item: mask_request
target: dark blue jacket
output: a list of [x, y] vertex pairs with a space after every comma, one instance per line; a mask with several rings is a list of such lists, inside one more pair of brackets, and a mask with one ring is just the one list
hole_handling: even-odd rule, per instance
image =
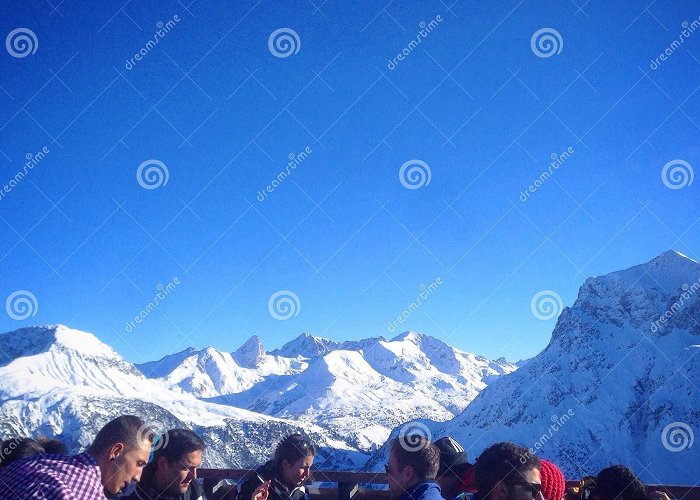
[[400, 497], [400, 500], [443, 500], [439, 484], [435, 481], [429, 480], [417, 484], [411, 488]]

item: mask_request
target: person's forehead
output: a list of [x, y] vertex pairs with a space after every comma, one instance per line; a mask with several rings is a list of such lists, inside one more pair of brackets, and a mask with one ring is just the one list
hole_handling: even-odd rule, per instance
[[150, 446], [146, 446], [142, 447], [138, 447], [134, 448], [126, 454], [131, 456], [135, 460], [147, 461], [149, 457], [150, 453]]
[[186, 454], [181, 457], [180, 461], [182, 465], [187, 466], [191, 466], [200, 467], [202, 460], [202, 450], [196, 450]]
[[541, 480], [539, 468], [532, 467], [521, 471], [524, 481], [537, 484], [541, 484]]

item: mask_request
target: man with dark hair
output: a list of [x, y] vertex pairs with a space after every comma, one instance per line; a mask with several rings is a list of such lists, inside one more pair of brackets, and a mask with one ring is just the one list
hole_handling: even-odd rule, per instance
[[596, 500], [646, 500], [647, 496], [646, 489], [644, 485], [629, 468], [621, 465], [616, 465], [600, 471], [596, 479], [596, 485], [593, 492], [593, 498]]
[[473, 467], [468, 461], [467, 453], [464, 449], [457, 441], [450, 437], [446, 436], [434, 442], [440, 453], [440, 465], [436, 479], [440, 486], [442, 495], [445, 499], [452, 500], [464, 500], [468, 498], [470, 493], [476, 492], [476, 488], [474, 484], [474, 476]]
[[37, 438], [37, 443], [44, 449], [47, 454], [68, 455], [69, 451], [65, 444], [59, 440], [54, 438], [52, 439], [42, 436]]
[[46, 452], [39, 443], [31, 438], [25, 437], [23, 438], [11, 438], [4, 441], [0, 444], [0, 467], [4, 467], [14, 462], [28, 457], [37, 455]]
[[0, 499], [12, 499], [41, 498], [48, 500], [105, 500], [105, 492], [113, 496], [125, 488], [133, 481], [138, 481], [147, 462], [154, 434], [139, 417], [126, 415], [118, 417], [105, 425], [98, 433], [91, 446], [85, 452], [72, 456], [47, 455], [34, 457], [16, 462], [0, 469]]
[[440, 487], [435, 480], [439, 467], [440, 458], [438, 449], [428, 440], [424, 437], [419, 435], [408, 435], [391, 440], [389, 461], [385, 466], [392, 498], [398, 498], [402, 500], [442, 500]]
[[482, 452], [476, 461], [474, 468], [475, 480], [480, 500], [542, 500], [540, 470], [540, 460], [527, 449], [508, 442], [494, 444]]
[[196, 434], [188, 429], [172, 429], [157, 438], [155, 443], [152, 461], [146, 466], [140, 482], [136, 486], [136, 490], [129, 496], [127, 500], [207, 500], [202, 486], [195, 481], [197, 474], [197, 468], [201, 465], [205, 442]]

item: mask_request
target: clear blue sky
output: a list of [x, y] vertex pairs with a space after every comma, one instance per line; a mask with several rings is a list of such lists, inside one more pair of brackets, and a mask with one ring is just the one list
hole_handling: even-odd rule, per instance
[[[26, 154], [48, 149], [46, 156], [0, 199], [0, 255], [2, 306], [14, 291], [29, 290], [37, 299], [36, 315], [18, 321], [2, 309], [1, 332], [32, 324], [62, 323], [97, 334], [130, 361], [141, 362], [192, 346], [233, 350], [254, 333], [272, 350], [304, 331], [335, 339], [354, 339], [418, 329], [470, 352], [513, 360], [534, 355], [547, 344], [556, 319], [539, 320], [531, 312], [531, 298], [541, 290], [553, 290], [570, 306], [584, 278], [645, 262], [670, 247], [699, 257], [700, 180], [679, 190], [662, 183], [663, 166], [681, 159], [698, 168], [700, 29], [683, 36], [681, 23], [700, 17], [697, 2], [509, 1], [473, 5], [467, 1], [351, 2], [190, 1], [102, 2], [88, 7], [75, 0], [7, 2], [0, 9], [2, 40], [18, 27], [32, 30], [36, 52], [15, 58], [3, 45], [0, 59], [0, 190], [23, 169]], [[146, 160], [160, 160], [168, 170], [168, 184], [145, 190], [136, 179], [137, 168]], [[409, 160], [422, 160], [430, 168], [430, 184], [408, 190], [399, 180], [400, 167]], [[277, 320], [268, 311], [269, 297], [281, 290], [293, 291], [299, 299], [298, 315]], [[291, 28], [299, 36], [298, 52], [276, 58], [267, 40], [279, 28]], [[540, 58], [530, 44], [534, 32], [550, 27], [560, 34], [559, 52]], [[151, 301], [157, 288], [176, 277], [181, 283], [129, 333], [125, 325]], [[386, 327], [417, 298], [420, 288], [440, 277], [442, 284], [392, 333]], [[312, 152], [261, 203], [257, 196], [285, 168], [289, 155], [308, 149]], [[523, 202], [520, 197], [557, 155], [570, 148], [575, 152]], [[680, 37], [684, 42], [653, 70], [651, 62]], [[159, 41], [138, 62], [127, 64], [155, 36]], [[156, 27], [177, 15], [179, 20], [160, 38]], [[421, 36], [419, 23], [433, 20], [441, 18]], [[407, 56], [389, 64], [405, 48]]]

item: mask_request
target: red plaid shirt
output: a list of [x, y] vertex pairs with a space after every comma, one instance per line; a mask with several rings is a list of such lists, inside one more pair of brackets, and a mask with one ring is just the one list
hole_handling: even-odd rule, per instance
[[13, 462], [0, 470], [0, 498], [10, 500], [40, 499], [45, 500], [106, 500], [101, 479], [101, 473], [96, 461], [89, 453], [85, 452], [74, 456], [48, 455], [41, 455]]

